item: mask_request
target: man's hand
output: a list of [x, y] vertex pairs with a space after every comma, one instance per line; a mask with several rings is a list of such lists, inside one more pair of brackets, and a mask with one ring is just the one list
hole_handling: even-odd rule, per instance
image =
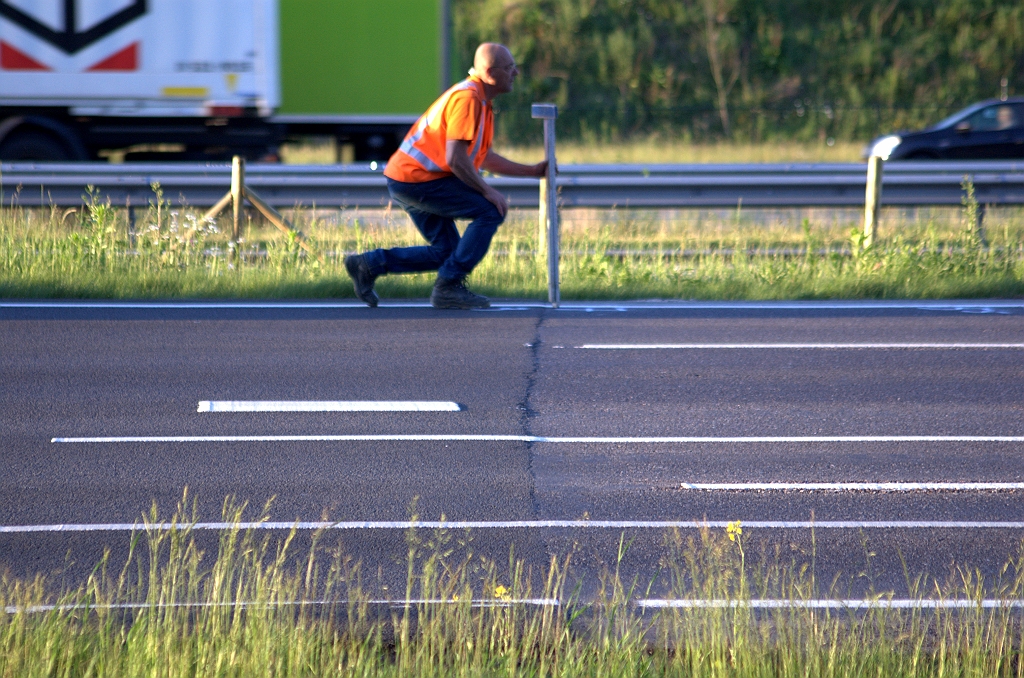
[[488, 187], [488, 192], [484, 194], [485, 198], [494, 204], [500, 214], [504, 217], [507, 215], [508, 209], [508, 204], [505, 196], [495, 189], [489, 186]]

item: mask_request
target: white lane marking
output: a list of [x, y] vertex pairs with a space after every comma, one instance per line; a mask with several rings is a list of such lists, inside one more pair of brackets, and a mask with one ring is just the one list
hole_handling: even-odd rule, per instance
[[637, 608], [645, 609], [713, 609], [736, 608], [769, 609], [833, 609], [856, 610], [891, 609], [1024, 609], [1024, 600], [1004, 599], [882, 599], [871, 600], [851, 599], [822, 599], [800, 600], [770, 599], [737, 600], [723, 599], [644, 599], [636, 601]]
[[426, 411], [461, 411], [459, 403], [444, 401], [199, 401], [197, 412], [386, 412], [409, 411], [421, 412]]
[[[295, 601], [257, 602], [251, 601], [223, 602], [135, 603], [105, 604], [86, 603], [79, 605], [60, 604], [21, 606], [5, 606], [6, 614], [15, 614], [19, 613], [34, 614], [56, 611], [97, 610], [177, 609], [224, 608], [267, 608], [313, 606], [347, 605], [350, 601], [346, 600], [301, 600]], [[562, 603], [556, 598], [497, 598], [495, 599], [473, 599], [469, 601], [470, 607], [477, 608], [493, 607], [503, 608], [515, 605], [550, 607], [558, 607]], [[386, 605], [393, 608], [400, 608], [415, 605], [456, 605], [465, 601], [441, 599], [408, 599], [402, 600], [371, 599], [363, 601], [354, 601], [371, 605]]]
[[[890, 301], [859, 300], [855, 301], [753, 301], [719, 302], [686, 301], [674, 302], [562, 302], [558, 310], [579, 311], [710, 309], [819, 309], [833, 310], [854, 309], [910, 309], [983, 313], [991, 313], [998, 309], [1024, 309], [1024, 302], [1009, 300], [979, 302], [946, 300]], [[356, 301], [266, 302], [236, 301], [207, 301], [203, 302], [155, 301], [150, 302], [128, 301], [82, 301], [60, 300], [56, 301], [0, 301], [0, 308], [107, 308], [146, 309], [243, 309], [366, 308], [364, 303]], [[492, 306], [509, 310], [550, 308], [550, 304], [530, 301], [492, 302]], [[400, 308], [430, 308], [429, 302], [399, 301], [383, 300], [381, 306]]]
[[942, 350], [961, 349], [1024, 349], [1024, 343], [770, 343], [698, 344], [586, 344], [573, 347], [579, 349], [604, 350], [675, 350], [687, 349], [691, 350], [718, 349], [889, 349], [938, 349]]
[[679, 488], [689, 490], [730, 491], [821, 491], [832, 492], [855, 491], [908, 492], [923, 491], [983, 491], [1016, 490], [1024, 489], [1024, 482], [840, 482], [774, 483], [693, 483], [681, 482]]
[[635, 437], [564, 437], [517, 435], [460, 434], [353, 434], [349, 435], [250, 435], [162, 436], [54, 437], [50, 443], [187, 443], [210, 442], [349, 442], [372, 441], [415, 442], [439, 441], [444, 442], [515, 442], [538, 443], [593, 444], [697, 443], [836, 443], [847, 442], [858, 443], [869, 442], [888, 443], [911, 442], [1002, 442], [1015, 443], [1024, 442], [1024, 436], [794, 436], [711, 437], [689, 436]]
[[[68, 301], [40, 302], [28, 301], [18, 302], [0, 301], [0, 308], [50, 308], [73, 309], [77, 308], [90, 309], [327, 309], [368, 308], [364, 302], [186, 302], [165, 301], [143, 302], [122, 302], [112, 301], [80, 302]], [[398, 308], [431, 308], [429, 302], [383, 302], [386, 306]]]
[[[140, 523], [109, 523], [16, 525], [0, 526], [0, 533], [126, 532], [152, 530], [274, 530], [347, 530], [473, 529], [725, 529], [736, 521], [689, 520], [531, 520], [509, 521], [386, 521], [246, 522], [154, 523], [147, 526]], [[742, 527], [749, 529], [949, 529], [1024, 529], [1024, 521], [773, 521], [741, 520]]]

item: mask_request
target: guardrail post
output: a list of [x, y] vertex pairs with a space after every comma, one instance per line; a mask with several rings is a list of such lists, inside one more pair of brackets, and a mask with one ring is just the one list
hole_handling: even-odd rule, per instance
[[233, 226], [232, 229], [232, 242], [234, 246], [234, 251], [237, 253], [243, 204], [242, 205], [244, 186], [244, 170], [245, 172], [244, 159], [240, 156], [235, 155], [232, 159], [232, 170], [230, 192], [232, 203]]
[[546, 176], [541, 179], [540, 194], [539, 229], [544, 230], [546, 225], [547, 244], [546, 253], [548, 273], [549, 302], [556, 309], [560, 302], [559, 267], [560, 260], [559, 251], [559, 225], [557, 205], [555, 136], [555, 120], [557, 116], [557, 106], [553, 104], [534, 103], [531, 110], [532, 118], [543, 120], [545, 156], [548, 164]]
[[883, 165], [882, 157], [872, 156], [868, 158], [863, 234], [864, 236], [863, 245], [866, 249], [872, 245], [878, 221], [878, 216], [882, 185]]

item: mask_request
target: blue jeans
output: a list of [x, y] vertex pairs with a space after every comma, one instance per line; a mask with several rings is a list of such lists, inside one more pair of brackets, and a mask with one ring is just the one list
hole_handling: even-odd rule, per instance
[[[460, 280], [467, 276], [486, 254], [493, 236], [504, 219], [492, 203], [454, 176], [421, 183], [400, 182], [387, 178], [388, 188], [393, 200], [403, 207], [430, 245], [387, 249], [378, 249], [367, 252], [364, 256], [372, 274], [401, 273], [437, 270], [439, 279]], [[461, 238], [454, 219], [471, 219]]]

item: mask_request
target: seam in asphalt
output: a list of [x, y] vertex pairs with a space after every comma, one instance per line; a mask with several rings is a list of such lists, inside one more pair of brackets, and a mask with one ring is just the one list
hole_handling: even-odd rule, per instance
[[[521, 427], [525, 436], [532, 436], [531, 420], [536, 414], [531, 405], [531, 399], [540, 367], [539, 352], [541, 341], [541, 329], [546, 315], [543, 311], [537, 314], [537, 319], [534, 329], [534, 335], [530, 345], [531, 367], [526, 379], [526, 386], [523, 398], [519, 403]], [[534, 468], [534, 442], [526, 442], [527, 464], [530, 480], [530, 488], [529, 492], [532, 514], [539, 518], [540, 510], [536, 495], [536, 486]]]

